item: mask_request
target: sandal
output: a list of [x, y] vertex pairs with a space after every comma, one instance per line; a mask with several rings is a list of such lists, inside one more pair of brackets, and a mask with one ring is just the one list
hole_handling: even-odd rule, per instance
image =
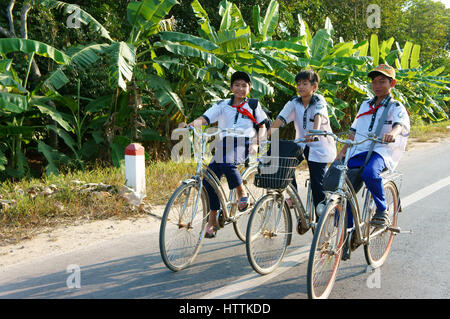
[[[240, 199], [238, 203], [238, 209], [241, 213], [242, 212], [246, 211], [249, 205], [248, 202], [248, 197], [244, 197], [240, 198]], [[241, 204], [246, 204], [242, 206], [241, 205]]]
[[[215, 238], [217, 234], [217, 227], [215, 226], [207, 226], [205, 234], [205, 238]], [[212, 228], [212, 232], [208, 232], [208, 230], [211, 230]]]
[[386, 211], [379, 211], [377, 210], [376, 212], [369, 223], [374, 226], [379, 227], [384, 227], [389, 225], [389, 219]]

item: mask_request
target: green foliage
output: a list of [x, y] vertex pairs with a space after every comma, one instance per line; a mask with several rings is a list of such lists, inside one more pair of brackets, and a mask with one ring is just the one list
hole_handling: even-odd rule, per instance
[[[444, 62], [441, 67], [433, 62], [446, 60], [434, 47], [442, 47], [441, 24], [433, 20], [437, 36], [430, 41], [419, 40], [405, 24], [417, 20], [412, 15], [427, 17], [427, 11], [420, 13], [418, 8], [439, 8], [424, 0], [413, 0], [410, 7], [405, 7], [406, 1], [383, 1], [383, 27], [376, 31], [364, 27], [368, 0], [356, 1], [352, 4], [326, 0], [295, 1], [251, 0], [210, 2], [198, 0], [156, 0], [103, 2], [95, 1], [79, 3], [81, 29], [69, 29], [64, 26], [74, 7], [66, 2], [47, 0], [33, 0], [29, 18], [31, 40], [9, 37], [0, 39], [0, 175], [18, 178], [30, 176], [29, 156], [38, 154], [46, 167], [46, 174], [57, 174], [62, 165], [82, 169], [89, 160], [97, 158], [108, 161], [118, 168], [123, 164], [124, 148], [131, 142], [143, 142], [152, 159], [167, 159], [172, 145], [171, 132], [180, 120], [196, 118], [211, 104], [230, 95], [229, 79], [232, 72], [239, 69], [248, 72], [252, 79], [252, 97], [256, 97], [276, 115], [287, 100], [296, 93], [294, 79], [299, 69], [312, 68], [321, 76], [319, 91], [327, 100], [333, 126], [338, 129], [347, 127], [362, 100], [373, 94], [366, 73], [379, 63], [388, 63], [397, 69], [398, 84], [392, 93], [413, 113], [437, 122], [448, 118], [448, 71]], [[34, 61], [44, 74], [36, 78]], [[8, 22], [0, 19], [0, 25], [5, 29]], [[40, 20], [49, 22], [47, 29]], [[442, 17], [449, 17], [446, 10]]]

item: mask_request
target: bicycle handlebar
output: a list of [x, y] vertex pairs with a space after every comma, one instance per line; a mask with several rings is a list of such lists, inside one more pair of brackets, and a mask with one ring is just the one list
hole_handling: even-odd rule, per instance
[[233, 134], [237, 137], [241, 137], [245, 136], [244, 132], [243, 130], [226, 128], [224, 129], [219, 129], [218, 127], [217, 131], [216, 131], [212, 133], [208, 133], [200, 131], [196, 128], [193, 126], [187, 126], [183, 128], [178, 128], [181, 129], [186, 129], [193, 132], [196, 136], [210, 137], [215, 136], [221, 133], [227, 133], [233, 135]]
[[308, 136], [317, 135], [328, 136], [328, 135], [332, 137], [337, 141], [341, 143], [349, 145], [349, 146], [358, 145], [370, 140], [379, 143], [383, 144], [387, 144], [389, 143], [383, 141], [374, 134], [369, 134], [367, 138], [362, 140], [363, 141], [356, 142], [349, 139], [342, 139], [336, 136], [334, 133], [321, 130], [309, 130], [309, 134], [306, 135]]

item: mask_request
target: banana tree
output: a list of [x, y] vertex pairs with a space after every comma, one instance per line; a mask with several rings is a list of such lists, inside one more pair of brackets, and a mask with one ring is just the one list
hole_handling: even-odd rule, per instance
[[[103, 104], [101, 120], [105, 126], [103, 139], [99, 139], [97, 132], [94, 137], [97, 142], [101, 140], [109, 145], [114, 166], [119, 166], [123, 159], [124, 148], [137, 136], [137, 132], [143, 127], [141, 118], [139, 114], [141, 105], [140, 100], [139, 87], [152, 88], [146, 85], [149, 72], [159, 77], [164, 77], [161, 67], [152, 60], [156, 58], [155, 51], [149, 39], [161, 30], [170, 28], [170, 20], [163, 20], [173, 6], [177, 4], [177, 0], [143, 0], [129, 3], [127, 7], [127, 21], [131, 27], [130, 34], [126, 40], [114, 40], [107, 30], [87, 12], [77, 6], [60, 1], [50, 0], [34, 0], [33, 4], [46, 6], [51, 9], [63, 9], [67, 15], [76, 10], [78, 23], [85, 25], [97, 31], [107, 42], [77, 48], [72, 57], [72, 65], [76, 66], [78, 73], [98, 60], [98, 55], [106, 56], [110, 60], [109, 71], [109, 85], [114, 92], [109, 96], [101, 97], [99, 101], [111, 101], [107, 104]], [[67, 83], [68, 79], [64, 75], [64, 67], [53, 72], [50, 79], [59, 86], [52, 86], [51, 89], [57, 89]], [[167, 102], [167, 96], [173, 96], [174, 92], [167, 88], [155, 87], [154, 90], [160, 101]], [[79, 128], [82, 117], [73, 116], [74, 119], [79, 118], [73, 124], [70, 132], [76, 134], [76, 139], [79, 140], [81, 131]], [[177, 98], [170, 100], [171, 105], [182, 112], [183, 106]], [[62, 135], [64, 131], [59, 129], [57, 134], [67, 143], [67, 134]], [[78, 106], [68, 104], [66, 106], [74, 113]], [[148, 134], [154, 137], [155, 130]], [[149, 66], [148, 72], [141, 71]], [[164, 78], [160, 78], [156, 83], [162, 82]], [[72, 149], [72, 141], [67, 145]], [[57, 102], [63, 102], [60, 98]]]
[[[42, 122], [34, 120], [37, 114], [41, 115], [45, 114], [51, 117], [55, 121], [63, 126], [67, 123], [61, 118], [59, 114], [46, 103], [50, 99], [38, 95], [40, 84], [30, 91], [28, 89], [28, 79], [32, 62], [34, 55], [38, 55], [48, 58], [61, 65], [70, 64], [71, 58], [63, 52], [51, 46], [41, 42], [27, 39], [9, 38], [5, 39], [0, 39], [0, 52], [3, 58], [0, 64], [0, 103], [1, 120], [0, 134], [2, 137], [2, 144], [0, 148], [0, 170], [5, 170], [9, 176], [20, 178], [24, 176], [28, 165], [23, 149], [23, 144], [31, 141], [37, 129], [42, 129]], [[13, 67], [13, 60], [6, 58], [7, 54], [15, 52], [22, 52], [30, 55], [24, 79], [20, 79]], [[6, 151], [9, 153], [8, 165], [5, 166]], [[55, 79], [47, 79], [50, 83]]]
[[[233, 71], [237, 69], [246, 71], [251, 75], [253, 84], [252, 95], [258, 97], [273, 95], [274, 89], [264, 73], [269, 74], [274, 70], [263, 55], [257, 53], [258, 49], [251, 49], [255, 39], [269, 40], [278, 21], [278, 5], [277, 1], [272, 1], [263, 20], [258, 16], [261, 34], [256, 35], [252, 34], [250, 27], [246, 24], [239, 9], [234, 3], [224, 0], [219, 3], [218, 10], [222, 18], [219, 29], [215, 29], [212, 25], [208, 15], [198, 0], [193, 0], [191, 5], [198, 20], [199, 28], [199, 36], [182, 34], [175, 32], [163, 32], [159, 33], [160, 41], [154, 44], [157, 47], [163, 48], [174, 55], [169, 62], [161, 65], [168, 67], [173, 67], [188, 58], [191, 65], [195, 66], [194, 73], [203, 79], [203, 91], [207, 93], [202, 100], [202, 105], [211, 103], [225, 97], [229, 92], [229, 77]], [[198, 77], [194, 76], [190, 81], [183, 81], [177, 90], [185, 93], [190, 92], [194, 93], [195, 83]], [[182, 94], [186, 97], [190, 95]]]

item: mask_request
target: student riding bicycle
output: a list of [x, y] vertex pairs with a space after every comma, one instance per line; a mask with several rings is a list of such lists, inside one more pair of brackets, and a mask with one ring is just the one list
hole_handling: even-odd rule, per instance
[[[248, 198], [243, 185], [240, 173], [239, 174], [238, 165], [244, 163], [250, 153], [256, 153], [258, 140], [255, 131], [255, 127], [259, 127], [259, 135], [265, 134], [265, 129], [264, 125], [267, 120], [267, 115], [259, 104], [253, 109], [249, 104], [247, 97], [251, 89], [251, 81], [250, 77], [246, 72], [238, 71], [231, 76], [231, 82], [230, 89], [233, 94], [231, 98], [219, 102], [211, 107], [202, 115], [188, 125], [192, 126], [209, 125], [218, 121], [218, 128], [223, 129], [228, 128], [237, 130], [242, 132], [242, 137], [230, 136], [224, 133], [215, 147], [215, 154], [211, 162], [208, 166], [216, 175], [220, 179], [222, 175], [226, 176], [230, 190], [236, 188], [238, 199], [238, 207], [239, 211], [245, 211], [248, 207]], [[204, 185], [209, 197], [210, 211], [205, 238], [215, 238], [217, 230], [217, 213], [220, 208], [220, 202], [218, 197], [211, 185], [204, 179]], [[180, 123], [179, 127], [185, 127], [187, 123]]]
[[[381, 172], [387, 169], [392, 172], [396, 167], [406, 147], [407, 140], [410, 130], [410, 123], [408, 113], [403, 105], [398, 101], [394, 100], [391, 94], [391, 89], [396, 86], [395, 72], [394, 68], [385, 64], [381, 64], [367, 74], [372, 80], [372, 89], [375, 94], [373, 98], [366, 100], [362, 103], [355, 119], [351, 127], [351, 134], [349, 138], [356, 141], [364, 140], [369, 133], [374, 133], [380, 119], [385, 108], [389, 107], [380, 135], [383, 141], [390, 144], [385, 144], [377, 143], [373, 146], [373, 150], [361, 174], [362, 179], [373, 196], [376, 207], [376, 211], [370, 223], [375, 226], [380, 227], [388, 226], [389, 221], [386, 210], [386, 202], [382, 178], [380, 176]], [[367, 154], [370, 150], [372, 144], [371, 140], [354, 147], [350, 155], [351, 157], [348, 163], [348, 168], [362, 167], [366, 161]], [[340, 160], [343, 158], [347, 147], [345, 145], [336, 159]], [[352, 213], [349, 213], [348, 228], [353, 227], [353, 222]]]

